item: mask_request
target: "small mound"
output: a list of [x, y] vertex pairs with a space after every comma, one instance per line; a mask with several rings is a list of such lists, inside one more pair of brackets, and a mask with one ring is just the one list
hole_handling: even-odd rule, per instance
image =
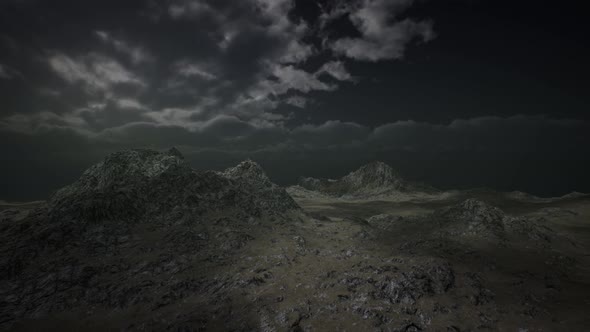
[[512, 241], [531, 240], [537, 244], [543, 246], [547, 246], [556, 233], [553, 230], [545, 226], [539, 224], [530, 218], [520, 217], [514, 217], [507, 215], [500, 209], [478, 200], [474, 199], [468, 199], [463, 202], [455, 206], [438, 211], [434, 214], [435, 218], [439, 223], [443, 231], [456, 236], [475, 236], [479, 238], [486, 238], [490, 240], [498, 240], [505, 242], [511, 239]]
[[436, 217], [440, 221], [442, 226], [448, 230], [451, 234], [458, 235], [475, 235], [482, 236], [505, 237], [505, 222], [506, 216], [503, 211], [484, 202], [474, 199], [468, 199], [457, 205], [442, 210], [437, 213]]
[[323, 191], [322, 187], [328, 184], [328, 181], [309, 177], [300, 177], [298, 180], [298, 186], [306, 190], [317, 191]]

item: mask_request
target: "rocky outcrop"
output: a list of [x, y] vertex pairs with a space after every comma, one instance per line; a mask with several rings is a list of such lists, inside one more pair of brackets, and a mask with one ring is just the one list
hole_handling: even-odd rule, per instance
[[420, 266], [414, 267], [414, 269], [408, 272], [400, 274], [397, 278], [387, 279], [376, 283], [377, 289], [381, 290], [376, 293], [376, 297], [388, 300], [392, 303], [413, 304], [419, 299], [425, 296], [432, 296], [436, 294], [443, 294], [453, 287], [455, 282], [454, 272], [450, 264], [432, 261]]

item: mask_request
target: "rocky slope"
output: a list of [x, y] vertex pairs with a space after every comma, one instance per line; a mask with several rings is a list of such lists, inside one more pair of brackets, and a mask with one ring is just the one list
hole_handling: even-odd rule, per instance
[[[56, 192], [50, 200], [32, 210], [2, 210], [0, 277], [0, 327], [8, 327], [15, 323], [74, 311], [85, 316], [97, 308], [109, 311], [129, 308], [140, 304], [151, 308], [147, 312], [183, 297], [179, 292], [185, 292], [203, 282], [215, 283], [209, 270], [227, 263], [239, 250], [268, 229], [286, 223], [299, 213], [299, 207], [284, 190], [271, 182], [256, 163], [247, 161], [223, 172], [197, 171], [188, 166], [179, 152], [175, 149], [164, 153], [148, 150], [134, 150], [115, 153], [90, 168], [74, 183]], [[188, 269], [194, 273], [179, 276]], [[191, 275], [201, 281], [189, 279]]]

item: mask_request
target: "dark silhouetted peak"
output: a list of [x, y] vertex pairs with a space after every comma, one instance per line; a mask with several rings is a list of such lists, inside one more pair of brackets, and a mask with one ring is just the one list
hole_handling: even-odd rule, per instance
[[175, 156], [181, 159], [185, 159], [184, 158], [183, 154], [175, 147], [172, 147], [168, 152], [169, 155]]

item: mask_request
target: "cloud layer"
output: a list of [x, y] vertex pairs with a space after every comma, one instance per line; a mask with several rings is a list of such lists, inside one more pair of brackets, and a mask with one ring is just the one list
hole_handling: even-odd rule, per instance
[[[523, 175], [524, 170], [536, 170], [549, 181], [562, 180], [550, 188], [575, 188], [586, 179], [576, 167], [590, 165], [577, 148], [588, 145], [588, 123], [579, 120], [532, 115], [537, 109], [528, 106], [521, 116], [485, 117], [489, 108], [475, 109], [461, 119], [441, 121], [436, 113], [452, 114], [453, 104], [426, 94], [409, 74], [396, 81], [398, 74], [413, 72], [413, 64], [403, 60], [409, 48], [423, 49], [436, 35], [436, 24], [428, 17], [414, 17], [416, 2], [409, 0], [304, 1], [298, 0], [186, 0], [72, 1], [8, 0], [0, 3], [0, 101], [0, 144], [6, 157], [0, 165], [2, 180], [0, 199], [46, 198], [50, 191], [73, 180], [83, 169], [113, 151], [138, 147], [167, 148], [178, 145], [197, 168], [222, 168], [249, 157], [261, 162], [277, 182], [291, 183], [300, 175], [339, 176], [364, 162], [377, 159], [389, 162], [411, 177], [444, 186], [461, 185], [462, 181], [511, 189], [510, 180]], [[432, 122], [414, 121], [404, 100], [426, 100], [413, 109], [429, 108]], [[377, 121], [367, 121], [374, 106], [381, 106]], [[551, 178], [548, 169], [560, 163], [561, 174]], [[397, 90], [404, 85], [410, 86], [410, 96], [403, 95]], [[482, 92], [475, 86], [468, 98], [478, 98]], [[384, 96], [396, 96], [383, 106]], [[379, 85], [381, 79], [388, 79], [388, 85]], [[417, 73], [430, 72], [430, 66]], [[438, 76], [446, 81], [454, 77]], [[492, 174], [505, 174], [497, 179]], [[439, 179], [455, 179], [447, 183]]]
[[[322, 14], [311, 21], [301, 19], [295, 13], [301, 4], [293, 0], [248, 0], [239, 2], [204, 0], [176, 0], [160, 2], [147, 1], [131, 1], [128, 6], [115, 8], [109, 3], [95, 12], [83, 6], [70, 6], [68, 16], [59, 12], [45, 18], [44, 11], [55, 11], [39, 1], [5, 3], [10, 10], [22, 11], [31, 21], [32, 35], [43, 33], [45, 37], [32, 54], [26, 54], [35, 65], [25, 66], [22, 76], [28, 81], [27, 92], [36, 103], [4, 110], [0, 117], [4, 127], [31, 132], [34, 128], [52, 126], [65, 127], [92, 136], [124, 124], [130, 127], [151, 123], [155, 126], [174, 124], [188, 129], [199, 127], [203, 121], [210, 121], [222, 115], [236, 117], [255, 126], [282, 125], [297, 118], [297, 109], [306, 108], [314, 99], [309, 93], [332, 93], [342, 85], [357, 82], [358, 78], [348, 71], [347, 62], [401, 59], [407, 46], [413, 40], [427, 41], [433, 36], [431, 24], [406, 18], [397, 21], [398, 16], [410, 5], [410, 1], [388, 0], [357, 0], [321, 8]], [[330, 37], [330, 22], [338, 18], [348, 20], [357, 27], [360, 37]], [[8, 65], [1, 64], [0, 79], [13, 79], [20, 72]], [[19, 39], [8, 36], [12, 50], [23, 50], [28, 47], [25, 36]], [[75, 18], [81, 27], [73, 31], [65, 28]], [[14, 104], [25, 103], [15, 99]]]

